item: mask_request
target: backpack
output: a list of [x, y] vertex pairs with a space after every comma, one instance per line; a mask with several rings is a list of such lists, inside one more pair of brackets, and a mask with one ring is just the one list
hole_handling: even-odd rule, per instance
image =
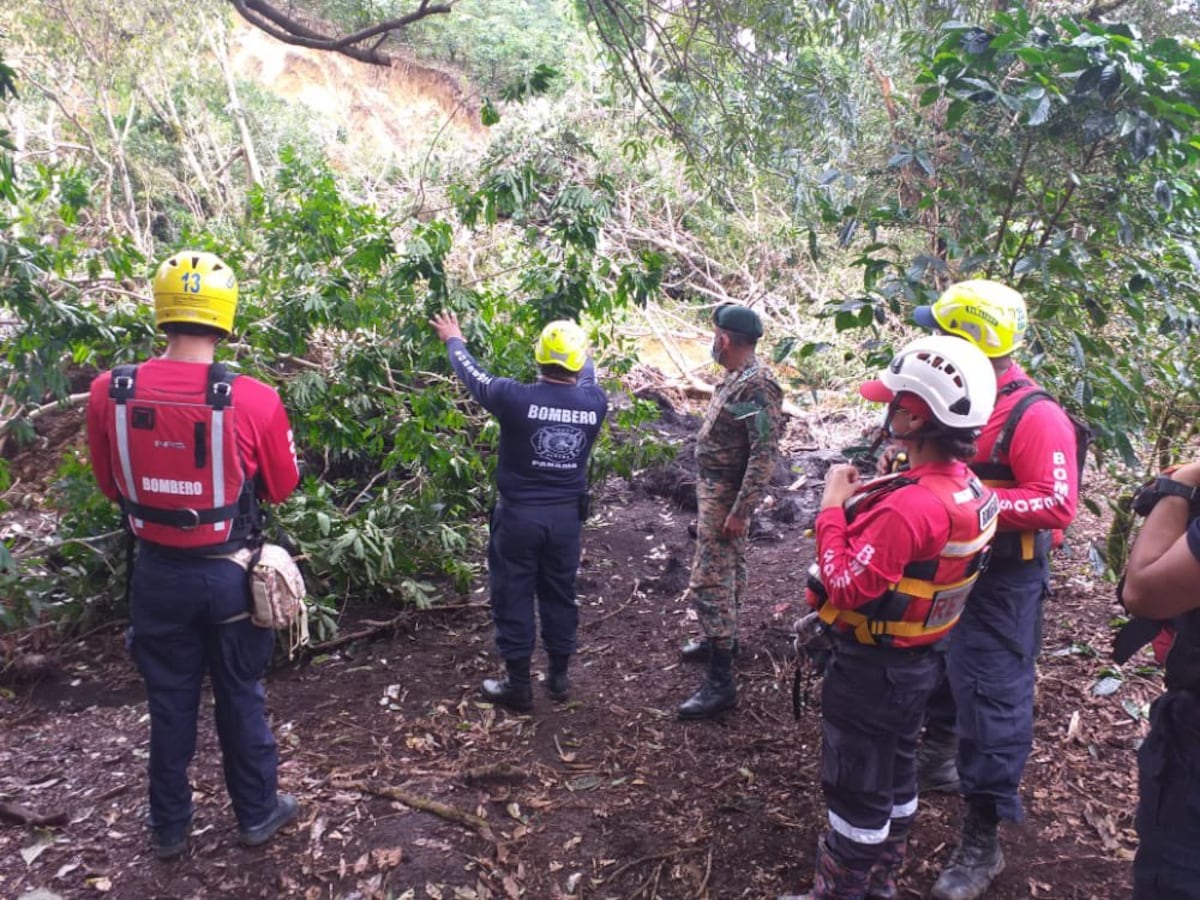
[[[1095, 438], [1094, 431], [1086, 421], [1067, 410], [1054, 396], [1042, 389], [1037, 389], [1022, 396], [1011, 409], [1004, 423], [989, 458], [989, 464], [998, 464], [1001, 453], [1008, 454], [1019, 421], [1029, 407], [1035, 403], [1044, 400], [1055, 403], [1066, 414], [1074, 430], [1076, 445], [1077, 484], [1082, 486], [1088, 451]], [[1002, 395], [1008, 395], [1027, 387], [1033, 383], [1024, 379], [1019, 379], [1006, 385], [998, 392]]]

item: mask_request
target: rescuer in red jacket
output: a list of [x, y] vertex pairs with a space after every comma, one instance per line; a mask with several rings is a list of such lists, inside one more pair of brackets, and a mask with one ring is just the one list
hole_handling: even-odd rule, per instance
[[87, 417], [89, 451], [99, 489], [122, 506], [125, 522], [136, 540], [136, 559], [131, 578], [132, 654], [145, 681], [150, 715], [150, 822], [156, 856], [166, 860], [186, 852], [193, 811], [188, 769], [194, 751], [203, 676], [209, 673], [226, 783], [243, 844], [263, 844], [298, 815], [297, 799], [277, 792], [277, 748], [265, 716], [265, 692], [261, 681], [273, 651], [274, 631], [251, 624], [247, 571], [232, 555], [260, 540], [259, 500], [280, 503], [296, 486], [299, 478], [291, 428], [277, 392], [253, 378], [235, 375], [214, 360], [216, 346], [232, 329], [238, 294], [236, 277], [226, 264], [210, 253], [183, 250], [163, 262], [153, 280], [156, 325], [167, 335], [166, 352], [137, 366], [121, 366], [96, 378], [91, 387]]
[[1079, 485], [1075, 426], [1058, 403], [1045, 398], [1026, 407], [1005, 441], [1000, 438], [1015, 406], [1040, 389], [1011, 355], [1023, 345], [1028, 319], [1024, 297], [1008, 286], [988, 280], [967, 280], [950, 286], [931, 307], [918, 307], [914, 314], [916, 323], [968, 341], [987, 355], [996, 373], [997, 399], [990, 419], [981, 433], [971, 468], [998, 495], [999, 520], [988, 569], [979, 580], [948, 645], [946, 679], [930, 700], [925, 738], [920, 749], [921, 790], [960, 788], [967, 805], [961, 839], [932, 889], [934, 900], [973, 900], [983, 896], [1005, 865], [997, 831], [1000, 820], [1020, 821], [1024, 816], [1018, 787], [1032, 746], [1035, 661], [1040, 650], [1043, 600], [1049, 589], [1049, 552], [1076, 514]]
[[829, 471], [816, 524], [816, 559], [809, 583], [809, 601], [829, 627], [834, 650], [822, 686], [822, 785], [828, 808], [829, 828], [819, 842], [812, 900], [896, 896], [894, 877], [906, 857], [908, 833], [917, 811], [916, 749], [928, 697], [942, 675], [935, 648], [955, 625], [983, 565], [996, 525], [997, 499], [969, 470], [965, 461], [974, 456], [976, 438], [995, 402], [995, 378], [989, 361], [978, 349], [954, 337], [927, 337], [903, 347], [877, 381], [867, 382], [860, 391], [867, 399], [889, 403], [885, 427], [893, 440], [908, 452], [911, 466], [907, 471], [863, 483], [855, 466], [838, 464]]

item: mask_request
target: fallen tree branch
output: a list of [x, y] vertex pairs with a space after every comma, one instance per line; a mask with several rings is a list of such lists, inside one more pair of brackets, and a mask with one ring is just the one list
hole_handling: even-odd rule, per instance
[[529, 776], [529, 772], [510, 763], [501, 762], [476, 766], [461, 772], [462, 779], [469, 783], [490, 780], [524, 780]]
[[425, 613], [476, 608], [481, 608], [486, 604], [476, 603], [468, 603], [433, 606], [426, 608], [412, 608], [404, 610], [388, 620], [373, 623], [370, 627], [334, 638], [324, 642], [310, 645], [307, 649], [312, 652], [324, 652], [341, 647], [352, 642], [378, 636], [395, 630], [408, 618], [419, 613]]
[[48, 827], [59, 827], [67, 825], [70, 817], [66, 811], [45, 815], [39, 814], [18, 803], [8, 802], [0, 802], [0, 819], [6, 819], [20, 825], [43, 828]]
[[619, 614], [627, 608], [634, 600], [637, 596], [640, 581], [636, 578], [629, 596], [626, 601], [617, 608], [595, 620], [591, 620], [585, 623], [585, 627], [593, 627]]
[[662, 853], [652, 854], [639, 858], [623, 865], [603, 880], [600, 884], [609, 884], [626, 871], [639, 865], [648, 862], [669, 860], [679, 856], [704, 852], [704, 848], [682, 848]]
[[388, 785], [383, 785], [367, 781], [344, 781], [334, 779], [334, 785], [341, 789], [352, 789], [398, 801], [414, 809], [432, 813], [446, 820], [469, 827], [490, 843], [498, 843], [489, 823], [483, 818], [448, 805], [436, 800]]
[[73, 394], [60, 400], [53, 401], [36, 408], [24, 414], [17, 414], [0, 423], [0, 438], [5, 437], [18, 421], [26, 420], [32, 421], [57, 410], [65, 410], [73, 408], [87, 400], [89, 396], [88, 392]]
[[707, 889], [712, 870], [713, 850], [710, 845], [707, 856], [704, 876], [696, 892], [695, 897], [699, 899], [707, 896]]

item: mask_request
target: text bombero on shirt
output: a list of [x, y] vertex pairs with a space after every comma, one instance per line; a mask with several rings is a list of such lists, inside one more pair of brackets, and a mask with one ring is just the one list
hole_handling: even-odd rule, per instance
[[597, 424], [597, 416], [594, 410], [565, 409], [531, 404], [526, 417], [531, 420], [578, 424]]

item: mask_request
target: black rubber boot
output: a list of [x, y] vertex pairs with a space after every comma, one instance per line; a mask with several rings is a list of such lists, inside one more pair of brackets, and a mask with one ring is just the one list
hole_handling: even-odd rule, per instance
[[[680, 656], [683, 661], [690, 662], [700, 662], [707, 663], [710, 659], [712, 647], [711, 639], [707, 637], [689, 639], [681, 649]], [[732, 643], [732, 656], [737, 657], [739, 648], [736, 637]]]
[[933, 900], [976, 900], [986, 893], [994, 878], [1004, 870], [1005, 863], [998, 839], [998, 822], [994, 814], [990, 815], [972, 806], [968, 811], [960, 844], [953, 852], [949, 861], [938, 877], [930, 895]]
[[682, 719], [701, 719], [710, 718], [723, 711], [733, 707], [736, 702], [736, 690], [731, 669], [732, 663], [732, 651], [725, 649], [713, 648], [709, 658], [708, 667], [704, 682], [695, 694], [678, 707], [678, 716]]
[[505, 660], [506, 674], [502, 679], [484, 679], [481, 693], [487, 700], [519, 712], [526, 712], [532, 709], [532, 689], [529, 658]]
[[561, 701], [568, 699], [570, 688], [568, 672], [570, 657], [566, 655], [550, 654], [549, 659], [549, 671], [547, 679], [547, 691], [552, 700]]
[[957, 792], [961, 786], [956, 763], [958, 740], [956, 733], [935, 727], [928, 727], [924, 733], [917, 754], [918, 778], [918, 789], [920, 793], [935, 792]]

